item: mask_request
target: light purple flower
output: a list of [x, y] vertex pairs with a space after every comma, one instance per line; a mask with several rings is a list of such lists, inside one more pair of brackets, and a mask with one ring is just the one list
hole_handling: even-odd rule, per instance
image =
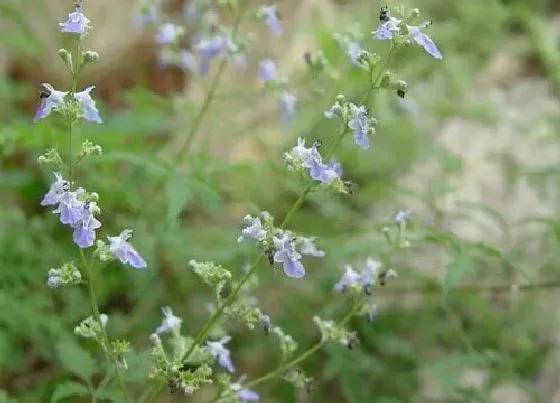
[[300, 261], [302, 255], [296, 251], [293, 241], [287, 234], [284, 234], [282, 238], [274, 237], [273, 240], [276, 252], [273, 257], [275, 263], [283, 263], [283, 270], [288, 277], [295, 278], [302, 278], [305, 274], [305, 270]]
[[[43, 83], [41, 86], [40, 100], [41, 98], [40, 104], [36, 112], [33, 120], [36, 121], [47, 117], [51, 112], [65, 103], [64, 99], [69, 92], [58, 91], [53, 88], [51, 84]], [[90, 94], [95, 87], [96, 86], [90, 86], [82, 91], [74, 94], [74, 98], [78, 101], [82, 108], [82, 115], [83, 119], [89, 121], [97, 123], [103, 123], [95, 103]]]
[[301, 240], [301, 244], [300, 248], [301, 254], [321, 258], [325, 256], [325, 252], [322, 250], [318, 249], [315, 243], [316, 238], [312, 237], [301, 237], [300, 240]]
[[337, 100], [331, 107], [328, 111], [324, 111], [324, 116], [328, 119], [332, 119], [336, 117], [341, 116], [342, 111], [342, 107], [339, 101]]
[[258, 401], [260, 398], [259, 394], [255, 391], [247, 388], [243, 389], [241, 385], [238, 383], [234, 383], [230, 385], [230, 389], [235, 392], [236, 392], [237, 396], [237, 397], [241, 402]]
[[238, 238], [238, 242], [243, 242], [241, 241], [253, 239], [259, 241], [259, 242], [265, 239], [266, 233], [262, 226], [262, 223], [259, 217], [253, 217], [250, 215], [244, 216], [244, 222], [246, 227], [242, 229], [242, 235]]
[[173, 329], [181, 327], [182, 319], [174, 315], [171, 308], [165, 305], [162, 310], [164, 317], [162, 324], [156, 328], [156, 334], [161, 334], [166, 333]]
[[82, 217], [83, 207], [84, 201], [79, 200], [79, 196], [85, 193], [84, 189], [80, 188], [73, 192], [69, 191], [65, 191], [60, 198], [58, 207], [52, 212], [56, 214], [60, 214], [60, 221], [62, 224], [73, 225], [77, 224]]
[[271, 32], [275, 35], [282, 35], [283, 31], [279, 21], [279, 16], [276, 5], [270, 5], [268, 6], [261, 6], [258, 12], [260, 16], [264, 19], [266, 24]]
[[297, 100], [296, 96], [286, 91], [284, 91], [280, 99], [281, 107], [282, 124], [287, 125], [292, 121], [295, 110], [295, 107]]
[[337, 160], [333, 158], [329, 163], [323, 166], [322, 177], [321, 175], [320, 181], [327, 184], [331, 183], [337, 179], [341, 178], [342, 174], [342, 170], [341, 165]]
[[200, 74], [203, 75], [207, 74], [210, 68], [210, 64], [212, 60], [218, 56], [223, 51], [227, 48], [227, 44], [224, 37], [218, 34], [215, 34], [210, 37], [200, 39], [198, 43], [194, 47], [195, 51], [199, 54], [201, 59], [200, 64]]
[[278, 76], [278, 71], [275, 62], [271, 59], [264, 59], [259, 62], [259, 77], [265, 82], [276, 80]]
[[93, 245], [96, 238], [95, 230], [101, 227], [101, 222], [94, 217], [94, 212], [99, 211], [96, 202], [84, 202], [82, 205], [82, 215], [80, 219], [76, 224], [71, 226], [74, 227], [73, 238], [74, 242], [81, 248], [89, 248]]
[[395, 222], [400, 223], [398, 224], [404, 223], [409, 219], [411, 212], [410, 210], [406, 210], [404, 211], [400, 211], [395, 215], [394, 220]]
[[127, 229], [127, 230], [122, 231], [118, 237], [107, 237], [110, 242], [109, 247], [112, 253], [124, 264], [128, 264], [135, 268], [139, 269], [147, 267], [147, 263], [138, 253], [127, 241], [132, 235], [132, 231]]
[[63, 179], [62, 175], [58, 172], [54, 172], [55, 180], [51, 185], [50, 189], [44, 196], [40, 204], [44, 206], [49, 205], [55, 205], [59, 204], [64, 193], [69, 190], [69, 182]]
[[363, 49], [360, 43], [355, 41], [351, 41], [347, 44], [347, 48], [346, 50], [349, 57], [351, 61], [351, 63], [359, 67], [364, 67], [364, 65], [359, 59], [360, 54], [362, 53]]
[[420, 30], [425, 28], [431, 24], [431, 22], [425, 22], [417, 26], [411, 26], [407, 25], [408, 31], [408, 37], [410, 42], [413, 42], [423, 47], [426, 52], [439, 61], [443, 58], [441, 53], [435, 44], [429, 36]]
[[389, 19], [381, 23], [376, 31], [372, 32], [374, 39], [379, 40], [389, 40], [393, 39], [394, 35], [399, 32], [399, 26], [402, 21], [393, 17], [389, 17]]
[[60, 106], [64, 104], [64, 100], [68, 92], [59, 91], [54, 89], [51, 84], [47, 83], [41, 84], [40, 99], [40, 104], [36, 112], [33, 120], [37, 121], [46, 117], [55, 109]]
[[342, 293], [352, 287], [357, 283], [360, 276], [350, 265], [346, 265], [345, 270], [340, 280], [335, 284], [334, 289], [337, 293]]
[[362, 271], [358, 279], [358, 282], [362, 287], [365, 293], [369, 295], [371, 292], [372, 287], [376, 284], [379, 272], [379, 268], [381, 267], [381, 263], [379, 261], [369, 258], [366, 261], [366, 266]]
[[231, 337], [226, 335], [222, 337], [219, 341], [208, 341], [207, 344], [210, 353], [214, 358], [218, 359], [219, 364], [225, 369], [231, 373], [235, 372], [235, 368], [231, 360], [230, 353], [228, 349], [223, 346], [231, 340]]
[[80, 92], [74, 94], [74, 98], [81, 104], [82, 108], [82, 115], [84, 120], [100, 124], [103, 122], [99, 114], [99, 112], [96, 106], [96, 102], [91, 96], [91, 92], [96, 86], [90, 86]]
[[76, 7], [75, 11], [69, 14], [67, 21], [63, 23], [59, 23], [60, 29], [61, 27], [61, 32], [65, 33], [84, 34], [90, 27], [89, 23], [89, 19], [82, 13], [80, 7]]
[[158, 29], [156, 36], [156, 41], [161, 45], [168, 45], [174, 42], [178, 36], [180, 31], [179, 27], [172, 23], [163, 23]]
[[350, 103], [351, 118], [348, 123], [348, 127], [353, 130], [353, 134], [355, 142], [358, 146], [364, 149], [369, 149], [369, 139], [367, 136], [370, 131], [370, 123], [365, 106], [358, 107], [354, 104]]

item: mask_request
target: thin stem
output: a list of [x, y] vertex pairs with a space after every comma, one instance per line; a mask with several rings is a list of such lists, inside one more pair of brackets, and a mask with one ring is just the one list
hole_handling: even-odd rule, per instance
[[91, 306], [95, 319], [99, 325], [102, 336], [102, 348], [105, 353], [107, 359], [114, 367], [119, 385], [122, 391], [124, 397], [127, 402], [132, 402], [129, 396], [123, 379], [118, 368], [118, 363], [115, 356], [111, 351], [111, 345], [105, 328], [102, 324], [100, 317], [100, 312], [95, 290], [95, 284], [94, 273], [92, 265], [88, 263], [82, 249], [80, 249], [81, 258], [86, 272], [88, 289], [88, 294]]
[[[182, 359], [182, 362], [186, 362], [197, 346], [202, 343], [227, 306], [235, 299], [243, 286], [257, 270], [258, 266], [264, 257], [262, 252], [245, 275], [208, 321], [199, 332]], [[285, 217], [279, 228], [283, 229], [288, 224], [292, 217], [299, 209], [307, 196], [312, 190], [315, 185], [309, 185], [296, 201]], [[371, 93], [378, 85], [381, 75], [387, 64], [393, 50], [392, 46], [386, 60], [379, 72], [375, 80], [372, 80], [368, 90], [361, 99], [360, 103], [367, 99]], [[148, 388], [139, 401], [148, 403], [152, 401], [157, 395], [163, 386], [161, 382], [155, 386], [155, 392], [153, 395]], [[332, 155], [344, 136], [348, 132], [346, 127], [337, 138], [335, 142], [326, 154], [324, 159], [329, 159]], [[322, 341], [316, 345], [308, 352], [303, 357], [297, 358], [302, 361], [322, 346], [325, 343]], [[341, 323], [345, 323], [354, 314], [352, 309]], [[294, 359], [280, 368], [284, 368], [295, 361]]]
[[[322, 339], [296, 358], [280, 366], [276, 369], [252, 381], [245, 384], [244, 386], [248, 388], [254, 387], [269, 380], [273, 379], [290, 369], [301, 363], [323, 347], [329, 340]], [[354, 304], [347, 314], [338, 322], [336, 326], [342, 326], [348, 322], [351, 318], [357, 314], [363, 305], [365, 298], [361, 298], [358, 302]], [[219, 395], [210, 402], [218, 401], [221, 395]]]
[[[141, 216], [150, 205], [154, 198], [161, 194], [162, 186], [165, 185], [167, 179], [173, 175], [180, 164], [189, 156], [192, 144], [198, 132], [203, 121], [206, 116], [215, 97], [224, 72], [228, 64], [228, 59], [225, 57], [220, 60], [217, 71], [212, 80], [201, 107], [188, 133], [184, 142], [180, 147], [172, 163], [173, 168], [160, 182], [156, 184], [156, 188], [154, 192], [148, 196], [147, 200], [136, 216]], [[235, 41], [239, 28], [243, 14], [243, 6], [238, 6], [232, 31], [232, 40]]]

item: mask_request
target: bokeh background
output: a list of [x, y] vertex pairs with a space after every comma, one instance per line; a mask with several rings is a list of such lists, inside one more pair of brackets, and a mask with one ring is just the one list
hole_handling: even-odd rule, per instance
[[[407, 97], [401, 101], [391, 92], [379, 92], [370, 106], [380, 124], [367, 153], [345, 140], [337, 152], [347, 177], [358, 185], [354, 196], [313, 195], [303, 206], [290, 227], [304, 234], [318, 236], [328, 258], [308, 264], [305, 280], [294, 281], [263, 264], [255, 293], [263, 310], [299, 342], [300, 352], [320, 338], [311, 316], [337, 319], [348, 308], [349, 300], [332, 292], [346, 262], [359, 266], [368, 256], [382, 256], [387, 250], [380, 230], [399, 209], [412, 209], [411, 248], [393, 259], [400, 278], [372, 294], [380, 314], [372, 324], [364, 316], [350, 321], [362, 341], [358, 349], [329, 345], [304, 363], [301, 368], [316, 381], [313, 391], [297, 390], [281, 379], [258, 387], [265, 402], [560, 402], [560, 315], [557, 308], [560, 301], [559, 143], [560, 115], [560, 3], [554, 0], [387, 1], [388, 4], [420, 7], [423, 18], [435, 21], [429, 30], [445, 57], [438, 63], [415, 46], [398, 53], [389, 66], [410, 84]], [[134, 271], [113, 263], [103, 267], [98, 290], [102, 312], [109, 313], [111, 337], [129, 338], [134, 347], [125, 376], [136, 395], [142, 390], [150, 362], [148, 336], [161, 321], [160, 306], [169, 305], [184, 319], [183, 331], [194, 335], [209, 317], [213, 293], [187, 268], [188, 259], [215, 260], [239, 275], [256, 254], [255, 248], [236, 244], [243, 215], [266, 209], [281, 220], [301, 191], [299, 180], [284, 169], [281, 156], [300, 135], [312, 139], [334, 134], [336, 122], [318, 120], [338, 92], [357, 99], [363, 92], [364, 76], [351, 67], [332, 36], [333, 32], [362, 31], [366, 48], [384, 54], [387, 45], [368, 40], [377, 25], [380, 1], [285, 0], [277, 2], [286, 33], [281, 39], [271, 38], [261, 23], [245, 22], [240, 28], [257, 33], [247, 70], [229, 68], [180, 172], [146, 207], [178, 145], [183, 142], [204, 97], [210, 78], [192, 77], [177, 67], [159, 67], [153, 29], [135, 26], [136, 0], [86, 1], [85, 11], [95, 27], [85, 43], [100, 54], [100, 61], [83, 75], [83, 86], [94, 85], [105, 125], [81, 125], [79, 135], [103, 146], [104, 155], [79, 165], [79, 184], [99, 193], [105, 233], [135, 227], [135, 245], [149, 262], [149, 270]], [[65, 368], [68, 343], [82, 352], [70, 359], [99, 358], [96, 347], [78, 340], [70, 331], [91, 311], [84, 288], [46, 289], [46, 271], [78, 256], [69, 231], [38, 203], [50, 184], [51, 173], [35, 161], [49, 147], [65, 148], [66, 140], [56, 119], [31, 123], [41, 81], [64, 87], [69, 85], [56, 51], [66, 42], [56, 29], [71, 8], [70, 0], [0, 0], [0, 402], [49, 402], [56, 385], [73, 377]], [[275, 367], [281, 358], [276, 342], [259, 331], [252, 332], [230, 320], [221, 323], [232, 335], [232, 355], [240, 372], [253, 378]], [[259, 58], [273, 57], [301, 96], [295, 120], [289, 128], [280, 126], [275, 103], [268, 98], [256, 75]], [[322, 48], [338, 73], [338, 79], [324, 75], [309, 79], [303, 53]], [[210, 387], [191, 398], [162, 394], [156, 401], [202, 401], [214, 395]], [[162, 5], [169, 20], [180, 20], [184, 3], [173, 0]]]

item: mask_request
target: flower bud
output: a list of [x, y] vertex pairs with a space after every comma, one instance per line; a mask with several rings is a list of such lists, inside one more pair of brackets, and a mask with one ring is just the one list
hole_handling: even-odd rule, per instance
[[84, 64], [92, 63], [97, 61], [99, 59], [99, 55], [98, 53], [94, 51], [89, 50], [82, 53], [82, 56]]
[[60, 49], [59, 49], [58, 53], [60, 57], [66, 66], [70, 71], [73, 71], [73, 66], [71, 53], [67, 50], [63, 48], [62, 48]]

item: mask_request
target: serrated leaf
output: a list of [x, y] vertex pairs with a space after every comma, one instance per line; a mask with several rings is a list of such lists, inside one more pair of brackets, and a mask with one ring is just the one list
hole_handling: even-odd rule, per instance
[[56, 402], [62, 399], [78, 396], [87, 396], [90, 394], [89, 390], [85, 385], [75, 382], [69, 382], [71, 381], [58, 384], [51, 397], [51, 402]]
[[193, 193], [187, 185], [187, 183], [182, 177], [175, 175], [167, 182], [166, 189], [168, 202], [167, 215], [167, 221], [170, 222], [176, 218], [187, 204], [193, 200]]
[[62, 365], [69, 371], [87, 381], [96, 371], [97, 366], [94, 360], [87, 351], [81, 349], [77, 344], [67, 341], [62, 341], [57, 346], [57, 351], [59, 359]]
[[465, 250], [461, 249], [457, 253], [453, 258], [453, 261], [446, 266], [447, 272], [446, 276], [443, 283], [442, 290], [442, 296], [446, 296], [451, 288], [466, 274], [474, 271], [474, 266], [473, 262], [471, 258]]

